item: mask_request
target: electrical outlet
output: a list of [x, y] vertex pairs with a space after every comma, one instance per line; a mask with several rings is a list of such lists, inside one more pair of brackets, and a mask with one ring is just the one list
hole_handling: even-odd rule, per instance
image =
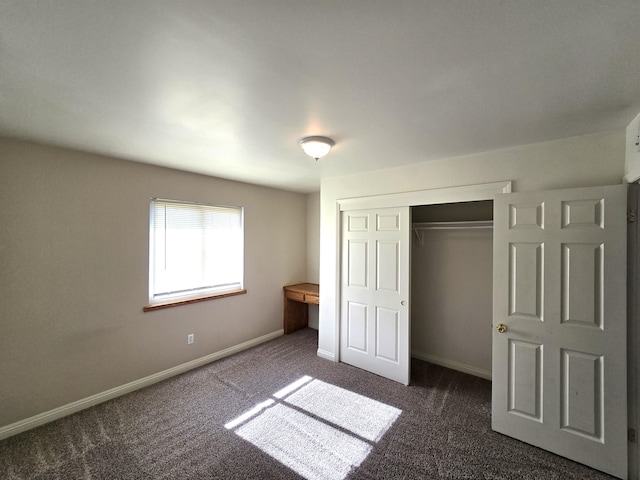
[[187, 343], [189, 344], [193, 344], [194, 342], [194, 334], [188, 334], [187, 339]]

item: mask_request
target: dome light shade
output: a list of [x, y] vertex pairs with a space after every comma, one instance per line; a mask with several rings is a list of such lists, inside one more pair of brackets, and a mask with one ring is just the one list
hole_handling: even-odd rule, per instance
[[335, 142], [331, 138], [320, 136], [310, 136], [300, 139], [298, 142], [306, 154], [315, 159], [316, 161], [328, 154]]

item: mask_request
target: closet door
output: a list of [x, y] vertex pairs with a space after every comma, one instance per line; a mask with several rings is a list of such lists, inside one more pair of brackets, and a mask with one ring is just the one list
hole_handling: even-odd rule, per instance
[[494, 295], [492, 426], [494, 430], [622, 478], [627, 476], [626, 314], [626, 185], [518, 194], [497, 195], [494, 204]]
[[340, 348], [340, 360], [355, 366], [407, 385], [409, 381], [410, 355], [409, 320], [411, 221], [409, 207], [348, 211], [342, 212], [342, 230]]

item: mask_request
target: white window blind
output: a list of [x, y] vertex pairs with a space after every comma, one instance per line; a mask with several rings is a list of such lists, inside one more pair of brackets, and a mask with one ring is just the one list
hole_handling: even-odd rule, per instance
[[243, 209], [239, 207], [225, 207], [185, 203], [167, 200], [152, 199], [151, 205], [150, 252], [150, 302], [161, 302], [172, 298], [194, 296], [243, 289]]

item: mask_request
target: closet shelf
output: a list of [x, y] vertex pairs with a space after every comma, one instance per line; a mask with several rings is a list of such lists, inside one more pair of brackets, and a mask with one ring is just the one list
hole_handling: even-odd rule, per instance
[[493, 228], [493, 220], [487, 221], [466, 221], [432, 222], [413, 223], [411, 227], [415, 230], [444, 229], [463, 229], [486, 228]]
[[492, 219], [487, 221], [461, 221], [439, 222], [417, 222], [412, 224], [412, 229], [416, 236], [419, 245], [423, 245], [424, 241], [423, 235], [421, 233], [422, 230], [442, 230], [479, 229], [493, 229], [493, 223]]

